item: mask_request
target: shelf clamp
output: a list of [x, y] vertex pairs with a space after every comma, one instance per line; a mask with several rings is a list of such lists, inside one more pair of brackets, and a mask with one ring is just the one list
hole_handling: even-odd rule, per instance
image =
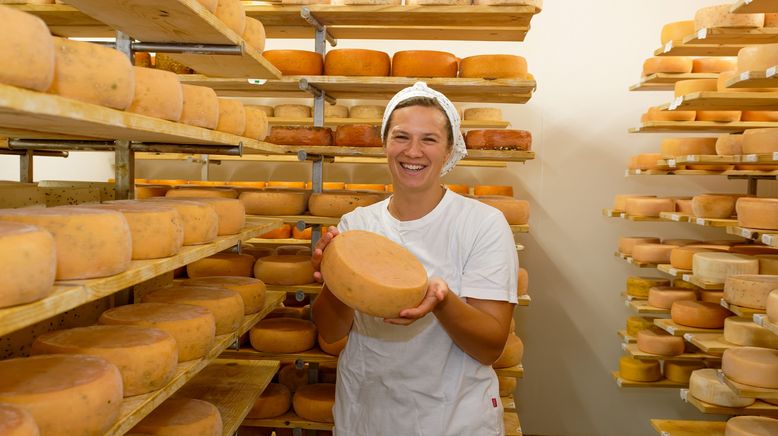
[[757, 195], [757, 184], [759, 180], [776, 180], [776, 175], [729, 175], [726, 177], [730, 180], [748, 180], [747, 195]]
[[176, 43], [132, 42], [131, 45], [132, 51], [163, 53], [177, 53], [207, 55], [232, 55], [239, 56], [243, 54], [245, 48], [241, 45], [223, 44], [206, 44]]
[[334, 105], [338, 101], [333, 97], [326, 94], [325, 91], [315, 86], [310, 84], [307, 79], [303, 78], [298, 81], [298, 86], [300, 90], [305, 91], [313, 95], [314, 98], [322, 98], [328, 103]]
[[175, 144], [147, 143], [133, 143], [131, 147], [132, 151], [137, 152], [162, 153], [176, 153], [189, 154], [239, 156], [243, 156], [243, 144], [241, 141], [237, 146], [231, 146], [195, 145]]
[[101, 141], [71, 140], [17, 139], [8, 139], [8, 146], [10, 150], [25, 150], [48, 151], [111, 151], [115, 148], [114, 141]]
[[300, 9], [300, 16], [308, 23], [315, 28], [316, 34], [316, 52], [320, 54], [324, 55], [326, 46], [325, 45], [325, 41], [329, 42], [332, 47], [337, 46], [337, 39], [332, 36], [327, 29], [327, 26], [322, 24], [316, 17], [314, 17], [309, 7], [305, 6]]

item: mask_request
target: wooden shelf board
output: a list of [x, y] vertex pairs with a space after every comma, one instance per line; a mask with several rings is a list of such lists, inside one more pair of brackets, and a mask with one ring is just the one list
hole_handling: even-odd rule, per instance
[[280, 221], [272, 219], [253, 219], [247, 221], [248, 225], [240, 234], [220, 237], [208, 244], [184, 247], [179, 254], [167, 258], [138, 261], [132, 261], [127, 271], [113, 276], [86, 280], [60, 281], [55, 283], [54, 291], [51, 295], [41, 300], [23, 305], [0, 309], [0, 336], [23, 328], [89, 302], [94, 301], [182, 266], [224, 250], [242, 241], [263, 233], [279, 226]]
[[66, 37], [115, 37], [115, 31], [108, 26], [73, 7], [68, 5], [51, 4], [47, 5], [25, 4], [15, 4], [10, 6], [41, 18], [47, 25], [50, 31], [53, 35]]
[[[311, 85], [324, 91], [329, 95], [337, 99], [390, 99], [396, 92], [417, 82], [419, 78], [393, 77], [304, 76], [286, 76], [278, 80], [258, 81], [251, 79], [213, 78], [195, 74], [179, 76], [182, 83], [210, 87], [214, 89], [219, 95], [237, 97], [275, 97], [290, 98], [299, 97], [310, 98], [310, 94], [299, 89], [299, 81], [304, 78]], [[493, 80], [464, 78], [425, 78], [425, 82], [431, 87], [443, 93], [452, 101], [488, 103], [526, 103], [530, 98], [537, 85], [534, 80], [507, 79], [497, 79]]]
[[621, 330], [617, 332], [618, 336], [622, 338], [623, 342], [624, 343], [631, 344], [636, 343], [637, 339], [634, 337], [628, 335], [626, 331], [627, 330]]
[[530, 232], [530, 228], [528, 224], [524, 224], [526, 225], [510, 225], [510, 227], [513, 233], [528, 233]]
[[766, 314], [755, 314], [752, 318], [754, 322], [758, 325], [763, 327], [775, 334], [778, 335], [778, 324], [772, 322], [768, 319]]
[[709, 227], [724, 228], [737, 223], [737, 219], [722, 219], [702, 218], [698, 218], [688, 214], [684, 214], [677, 212], [660, 212], [660, 216], [669, 220], [679, 222], [686, 222], [697, 225]]
[[526, 307], [530, 305], [531, 301], [532, 301], [530, 295], [521, 295], [519, 296], [518, 297], [518, 306], [522, 307]]
[[279, 362], [266, 360], [260, 361], [216, 359], [183, 387], [176, 392], [176, 397], [200, 399], [209, 402], [218, 408], [222, 419], [223, 427], [222, 435], [234, 435], [261, 394], [271, 381], [279, 367]]
[[513, 395], [511, 395], [507, 396], [501, 397], [501, 403], [505, 412], [515, 412], [517, 411], [515, 401], [512, 396]]
[[[385, 158], [385, 150], [381, 147], [346, 147], [324, 146], [296, 146], [274, 145], [279, 150], [283, 153], [297, 155], [298, 152], [303, 151], [310, 155], [317, 155], [337, 157], [362, 157]], [[466, 158], [469, 161], [489, 161], [522, 162], [534, 159], [536, 154], [532, 151], [510, 150], [468, 150], [468, 154]]]
[[673, 111], [677, 110], [682, 111], [728, 111], [732, 110], [771, 111], [778, 110], [778, 92], [724, 92], [705, 91], [701, 92], [694, 92], [677, 98], [670, 103], [668, 109]]
[[660, 212], [660, 217], [671, 221], [678, 222], [688, 222], [690, 218], [690, 215], [685, 214], [677, 212]]
[[623, 291], [620, 295], [625, 298], [625, 303], [627, 303], [633, 301], [645, 301], [647, 300], [647, 296], [638, 296], [630, 295], [628, 291]]
[[612, 376], [616, 381], [618, 386], [622, 388], [679, 388], [688, 387], [688, 383], [685, 384], [671, 381], [667, 379], [663, 379], [655, 382], [643, 382], [627, 380], [620, 377], [619, 371], [612, 371]]
[[290, 411], [285, 414], [275, 418], [257, 419], [245, 419], [241, 425], [247, 427], [261, 427], [284, 428], [298, 428], [306, 430], [316, 430], [331, 431], [334, 426], [332, 423], [326, 423], [310, 421], [300, 418], [294, 412]]
[[737, 170], [715, 171], [693, 170], [648, 171], [634, 170], [627, 170], [626, 175], [631, 176], [656, 176], [660, 175], [679, 176], [727, 176], [731, 175], [736, 176], [778, 176], [778, 171]]
[[751, 415], [777, 417], [778, 415], [778, 406], [759, 400], [750, 406], [737, 408], [720, 406], [711, 404], [698, 399], [691, 395], [687, 391], [684, 395], [682, 392], [682, 398], [701, 412], [707, 414], [713, 414], [735, 416]]
[[258, 151], [266, 153], [280, 153], [280, 148], [275, 145], [234, 135], [95, 105], [55, 95], [37, 92], [0, 84], [0, 135], [12, 137], [60, 139], [63, 135], [70, 139], [117, 139], [153, 143], [194, 144], [236, 146], [242, 142], [245, 154]]
[[698, 30], [693, 34], [686, 36], [681, 43], [685, 46], [704, 45], [718, 44], [723, 45], [743, 46], [778, 43], [778, 29], [770, 27], [764, 27], [760, 28], [703, 28]]
[[718, 283], [705, 281], [692, 274], [684, 274], [682, 278], [685, 281], [693, 284], [705, 290], [723, 290], [724, 286], [724, 283]]
[[633, 91], [673, 91], [675, 83], [682, 80], [705, 79], [716, 79], [718, 74], [700, 73], [656, 73], [641, 78], [639, 83], [631, 86], [628, 90]]
[[284, 354], [260, 352], [251, 348], [242, 348], [239, 350], [227, 350], [222, 353], [222, 358], [245, 360], [267, 360], [278, 361], [282, 363], [292, 363], [298, 360], [305, 362], [332, 363], [337, 362], [339, 356], [334, 356], [323, 352], [317, 346], [313, 349], [298, 353]]
[[633, 300], [624, 302], [634, 311], [639, 314], [664, 315], [670, 315], [670, 309], [664, 309], [651, 306], [648, 304], [647, 300]]
[[257, 238], [253, 238], [246, 241], [246, 242], [254, 244], [279, 246], [286, 245], [293, 245], [308, 246], [311, 244], [311, 240], [295, 239], [269, 239]]
[[619, 218], [625, 212], [621, 211], [607, 208], [603, 209], [602, 210], [602, 215], [606, 217]]
[[520, 423], [519, 418], [516, 412], [505, 412], [503, 416], [503, 423], [505, 432], [505, 436], [522, 436], [522, 432]]
[[778, 231], [772, 230], [765, 230], [753, 229], [736, 226], [731, 226], [726, 229], [728, 234], [741, 237], [755, 241], [759, 241], [769, 246], [778, 248]]
[[[324, 123], [324, 127], [334, 127], [352, 125], [362, 125], [366, 124], [370, 125], [379, 126], [383, 123], [381, 119], [338, 118], [325, 118]], [[465, 129], [498, 129], [510, 127], [510, 122], [506, 121], [492, 121], [462, 120], [461, 127]], [[313, 118], [290, 118], [268, 117], [268, 121], [271, 126], [313, 126]]]
[[721, 306], [729, 310], [739, 317], [745, 317], [752, 318], [756, 314], [763, 314], [767, 311], [763, 309], [756, 309], [730, 304], [722, 298], [720, 302]]
[[502, 377], [506, 377], [523, 378], [524, 376], [524, 369], [522, 364], [519, 364], [512, 367], [504, 368], [495, 368], [494, 370], [498, 376]]
[[634, 358], [642, 360], [661, 360], [684, 361], [720, 361], [722, 356], [718, 356], [704, 353], [685, 353], [673, 356], [665, 356], [652, 354], [644, 352], [638, 349], [638, 344], [622, 344], [622, 349]]
[[241, 45], [241, 55], [212, 55], [169, 53], [170, 57], [192, 68], [200, 73], [214, 77], [249, 77], [261, 79], [279, 79], [282, 73], [268, 61], [263, 58], [260, 52], [251, 46], [219, 19], [196, 0], [127, 0], [113, 4], [111, 8], [106, 8], [103, 0], [70, 0], [70, 4], [95, 19], [127, 34], [131, 37], [144, 42]]
[[677, 324], [670, 319], [663, 319], [655, 319], [654, 324], [674, 336], [683, 336], [687, 333], [692, 333], [694, 334], [699, 333], [722, 334], [724, 329], [706, 329], [684, 326]]
[[704, 57], [727, 56], [737, 56], [738, 52], [746, 45], [742, 44], [685, 44], [680, 41], [671, 41], [654, 51], [654, 56], [697, 56]]
[[709, 421], [673, 420], [651, 419], [651, 423], [655, 430], [662, 436], [725, 436], [725, 422]]
[[630, 129], [629, 133], [656, 133], [679, 132], [737, 133], [754, 128], [773, 128], [778, 127], [778, 122], [739, 122], [723, 123], [703, 121], [675, 122], [665, 122], [653, 121], [644, 123], [639, 127]]
[[126, 433], [159, 405], [176, 392], [211, 362], [217, 358], [225, 349], [238, 340], [240, 336], [249, 330], [261, 319], [281, 303], [283, 298], [280, 294], [274, 293], [266, 296], [265, 305], [260, 312], [245, 317], [239, 331], [217, 336], [211, 351], [202, 359], [179, 363], [176, 373], [166, 386], [158, 390], [146, 394], [125, 398], [122, 403], [118, 420], [106, 434], [119, 436]]
[[725, 341], [722, 334], [716, 333], [688, 333], [684, 335], [684, 339], [697, 347], [702, 351], [706, 353], [720, 355], [727, 349], [740, 347]]
[[690, 274], [693, 272], [690, 270], [683, 270], [672, 267], [672, 265], [668, 264], [661, 264], [656, 267], [659, 271], [667, 274], [672, 276], [676, 278], [682, 278], [686, 274]]
[[774, 66], [765, 70], [751, 71], [742, 72], [738, 75], [732, 78], [726, 83], [726, 87], [731, 89], [744, 88], [774, 88], [778, 87], [778, 71]]
[[290, 285], [269, 285], [269, 284], [265, 286], [269, 290], [277, 291], [279, 292], [294, 293], [299, 290], [303, 291], [306, 295], [317, 295], [321, 292], [322, 284], [316, 284], [296, 285], [298, 286]]
[[778, 0], [738, 0], [732, 8], [732, 13], [769, 13], [778, 12]]
[[771, 399], [778, 399], [778, 389], [770, 389], [751, 386], [739, 383], [729, 378], [720, 369], [716, 371], [719, 379], [725, 383], [738, 396], [750, 398]]

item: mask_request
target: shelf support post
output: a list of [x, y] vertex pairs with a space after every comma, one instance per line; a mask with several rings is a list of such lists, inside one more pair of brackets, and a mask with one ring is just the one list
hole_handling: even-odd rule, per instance
[[134, 170], [135, 156], [130, 146], [130, 142], [126, 140], [116, 140], [114, 150], [115, 158], [115, 187], [117, 200], [130, 199], [134, 197]]
[[201, 157], [201, 172], [200, 176], [201, 180], [206, 181], [210, 180], [209, 179], [209, 155], [204, 153]]
[[754, 177], [749, 177], [748, 179], [747, 194], [750, 195], [756, 196], [758, 188], [757, 183], [758, 183], [758, 179]]
[[326, 26], [313, 16], [309, 7], [305, 6], [301, 8], [300, 14], [303, 19], [315, 28], [316, 34], [316, 52], [323, 55], [326, 48], [325, 42], [329, 42], [333, 47], [337, 46], [337, 39], [332, 36], [328, 31]]
[[34, 163], [33, 165], [34, 150], [28, 149], [23, 152], [25, 153], [20, 155], [20, 182], [25, 183], [33, 183], [33, 173]]

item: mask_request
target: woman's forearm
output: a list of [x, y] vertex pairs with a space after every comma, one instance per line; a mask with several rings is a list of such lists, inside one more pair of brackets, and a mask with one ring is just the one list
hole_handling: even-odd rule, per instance
[[316, 298], [312, 306], [312, 317], [318, 328], [319, 333], [326, 342], [333, 343], [341, 339], [348, 334], [353, 323], [354, 315], [354, 310], [343, 303], [329, 291], [326, 285], [324, 285], [321, 292]]

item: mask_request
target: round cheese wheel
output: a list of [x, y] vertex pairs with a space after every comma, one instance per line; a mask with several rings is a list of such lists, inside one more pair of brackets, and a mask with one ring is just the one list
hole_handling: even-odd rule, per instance
[[255, 403], [249, 412], [246, 418], [253, 419], [261, 419], [277, 417], [287, 412], [291, 406], [291, 392], [287, 387], [281, 384], [274, 383], [270, 383], [265, 389]]
[[333, 135], [333, 145], [340, 147], [382, 147], [383, 145], [381, 138], [380, 127], [369, 125], [344, 125], [337, 128]]
[[686, 214], [693, 215], [692, 204], [692, 199], [675, 199], [676, 207], [676, 211], [682, 213]]
[[723, 337], [726, 342], [741, 346], [760, 347], [765, 348], [778, 349], [778, 335], [774, 334], [769, 330], [754, 323], [751, 318], [730, 316], [725, 320]]
[[613, 209], [619, 211], [626, 211], [626, 203], [627, 199], [635, 197], [644, 198], [657, 198], [653, 195], [646, 195], [624, 194], [615, 195]]
[[760, 416], [737, 416], [728, 420], [725, 427], [725, 436], [767, 436], [778, 433], [778, 419]]
[[263, 52], [263, 57], [280, 70], [283, 75], [303, 75], [307, 76], [323, 74], [323, 60], [321, 55], [315, 52], [300, 50], [269, 50]]
[[629, 356], [622, 356], [619, 361], [619, 375], [622, 379], [641, 382], [653, 382], [661, 380], [662, 376], [659, 362], [655, 360], [641, 360], [635, 359]]
[[683, 21], [671, 22], [663, 26], [661, 32], [661, 43], [664, 45], [671, 41], [680, 41], [695, 32], [694, 20], [685, 20]]
[[54, 79], [55, 63], [55, 45], [47, 26], [42, 19], [34, 15], [9, 7], [2, 7], [0, 11], [0, 21], [5, 24], [0, 31], [0, 64], [15, 67], [3, 68], [0, 72], [0, 83], [21, 87], [43, 92], [49, 89]]
[[467, 148], [472, 149], [505, 150], [530, 150], [532, 145], [532, 137], [531, 132], [523, 130], [514, 130], [504, 129], [502, 130], [471, 130], [467, 132], [465, 139]]
[[524, 344], [518, 336], [511, 332], [508, 336], [502, 352], [496, 361], [491, 365], [495, 368], [506, 368], [515, 366], [521, 363], [524, 352]]
[[[270, 128], [266, 113], [256, 106], [245, 105], [244, 109], [246, 116], [246, 128], [242, 136], [261, 141], [267, 137]], [[263, 186], [251, 186], [254, 187], [265, 187]]]
[[332, 145], [332, 132], [330, 128], [316, 127], [293, 127], [273, 126], [269, 135], [266, 141], [274, 144], [285, 145], [291, 145], [328, 146]]
[[774, 122], [778, 121], [778, 111], [742, 111], [741, 121], [766, 122]]
[[626, 329], [627, 335], [632, 337], [636, 337], [639, 331], [650, 327], [654, 325], [652, 318], [647, 318], [639, 316], [631, 316], [627, 318], [626, 325]]
[[724, 122], [736, 122], [740, 120], [742, 113], [739, 111], [697, 111], [696, 117], [696, 121]]
[[[203, 435], [214, 436], [222, 434], [223, 425], [219, 410], [211, 403], [197, 399], [179, 398], [170, 398], [157, 407], [134, 427], [131, 431], [139, 433], [145, 433], [163, 436], [190, 435]], [[219, 0], [220, 4], [225, 0]]]
[[218, 98], [214, 90], [208, 87], [182, 84], [182, 111], [179, 120], [182, 123], [212, 129], [217, 127], [219, 116], [219, 107]]
[[774, 389], [778, 388], [778, 350], [754, 347], [739, 347], [725, 350], [722, 356], [722, 370], [727, 377], [736, 382], [760, 388]]
[[241, 193], [239, 199], [243, 204], [248, 214], [257, 215], [301, 215], [307, 208], [308, 197], [306, 193], [302, 191], [262, 190], [258, 191], [245, 191]]
[[251, 277], [254, 263], [254, 258], [246, 254], [231, 253], [221, 252], [205, 258], [200, 259], [187, 265], [187, 275], [191, 278], [196, 278], [214, 276], [228, 276]]
[[687, 246], [683, 247], [678, 247], [672, 250], [670, 257], [670, 263], [672, 267], [684, 270], [691, 270], [693, 267], [693, 257], [695, 253], [717, 251], [711, 249], [699, 246]]
[[[458, 185], [448, 184], [443, 186], [447, 189], [453, 192], [463, 195], [469, 195], [470, 191], [470, 187], [467, 185]], [[393, 192], [393, 185], [386, 185], [387, 192]]]
[[403, 309], [415, 307], [420, 303], [427, 290], [427, 274], [422, 264], [409, 252], [401, 246], [380, 235], [365, 231], [349, 231], [341, 234], [331, 242], [325, 251], [321, 266], [322, 274], [328, 287], [336, 297], [354, 309], [372, 316], [387, 318], [396, 318]]
[[333, 414], [332, 410], [335, 402], [335, 384], [319, 383], [317, 384], [301, 386], [295, 392], [293, 399], [293, 407], [296, 414], [304, 419], [317, 422], [334, 422]]
[[657, 327], [652, 327], [638, 332], [637, 337], [637, 343], [638, 349], [646, 353], [665, 356], [676, 356], [681, 354], [685, 351], [684, 339], [678, 336], [674, 336]]
[[345, 191], [331, 191], [323, 193], [313, 193], [308, 202], [308, 208], [311, 214], [315, 216], [334, 217], [339, 217], [354, 210], [358, 207], [365, 207], [381, 200], [381, 196], [368, 193], [361, 193]]
[[0, 308], [22, 304], [45, 298], [51, 293], [56, 274], [57, 258], [55, 240], [49, 232], [39, 227], [22, 223], [0, 222], [0, 277], [4, 277], [0, 284]]
[[22, 408], [8, 404], [0, 404], [0, 434], [7, 436], [39, 436], [39, 430], [35, 421], [31, 414]]
[[294, 239], [311, 240], [312, 238], [312, 233], [313, 227], [307, 227], [303, 230], [298, 230], [296, 226], [292, 227], [292, 236]]
[[660, 164], [659, 162], [662, 158], [662, 153], [643, 153], [631, 157], [628, 167], [629, 169], [652, 170], [664, 170], [668, 168], [665, 163]]
[[479, 55], [464, 58], [460, 61], [459, 70], [459, 77], [466, 78], [478, 78], [491, 79], [508, 78], [525, 79], [528, 73], [526, 59], [520, 56], [512, 55]]
[[724, 299], [729, 303], [734, 305], [763, 310], [766, 309], [767, 297], [773, 289], [778, 289], [778, 275], [731, 275], [726, 278], [724, 289]]
[[[127, 57], [117, 50], [96, 44], [57, 37], [53, 37], [55, 53], [55, 65], [53, 79], [47, 92], [85, 102], [122, 110], [127, 109], [133, 101], [134, 91], [137, 85], [133, 67]], [[12, 48], [14, 59], [11, 64], [18, 64], [26, 54]], [[30, 66], [39, 65], [44, 61], [31, 61]], [[11, 41], [18, 41], [21, 35], [11, 38]], [[45, 56], [47, 49], [43, 46], [41, 55]], [[169, 90], [167, 95], [175, 95], [175, 90]], [[29, 34], [29, 31], [22, 31], [22, 35]], [[20, 29], [15, 25], [9, 29]], [[23, 23], [30, 23], [26, 19]]]
[[275, 117], [281, 118], [298, 119], [312, 118], [312, 110], [311, 106], [302, 105], [296, 104], [284, 104], [282, 105], [278, 105], [274, 107], [274, 111]]
[[278, 382], [288, 388], [290, 392], [294, 393], [301, 387], [308, 384], [308, 364], [305, 364], [302, 369], [297, 369], [294, 364], [287, 364], [280, 369], [278, 373]]
[[344, 189], [348, 191], [355, 191], [384, 192], [386, 185], [382, 184], [362, 183], [348, 183], [344, 185]]
[[176, 74], [170, 72], [157, 69], [138, 67], [133, 67], [135, 79], [134, 96], [131, 103], [126, 111], [144, 115], [174, 121], [180, 121], [183, 112], [184, 102], [183, 89]]
[[31, 348], [32, 355], [51, 354], [84, 354], [102, 357], [118, 367], [122, 375], [124, 396], [132, 396], [146, 393], [162, 388], [174, 375], [178, 364], [176, 342], [170, 334], [161, 330], [129, 325], [100, 325], [47, 332], [37, 337]]
[[350, 118], [361, 119], [367, 119], [378, 120], [382, 119], [385, 110], [385, 106], [373, 105], [358, 105], [350, 107], [349, 114]]
[[0, 403], [6, 403], [21, 408], [33, 416], [41, 434], [105, 434], [118, 418], [122, 400], [122, 377], [117, 367], [99, 356], [57, 354], [2, 360], [0, 364], [0, 372], [5, 376], [0, 378]]
[[263, 24], [257, 19], [247, 16], [245, 19], [245, 28], [242, 34], [242, 38], [251, 46], [261, 53], [264, 50], [266, 42], [266, 33]]
[[289, 224], [284, 224], [278, 228], [265, 233], [258, 236], [262, 239], [287, 239], [291, 238], [292, 230], [292, 226]]
[[737, 57], [709, 57], [707, 58], [697, 58], [693, 59], [693, 67], [692, 72], [695, 73], [719, 74], [723, 72], [734, 71], [737, 69]]
[[282, 256], [276, 255], [261, 258], [257, 260], [254, 269], [254, 273], [255, 277], [270, 285], [300, 285], [312, 283], [314, 281], [313, 276], [314, 272], [310, 257], [294, 255], [286, 255]]
[[713, 137], [705, 138], [668, 138], [663, 140], [661, 144], [661, 156], [667, 156], [706, 155], [711, 155], [716, 154], [716, 146], [717, 138]]
[[649, 290], [648, 297], [648, 304], [651, 306], [663, 309], [670, 309], [675, 301], [681, 301], [685, 300], [692, 301], [696, 301], [697, 297], [696, 292], [692, 290], [680, 288], [661, 286], [663, 287], [653, 287]]
[[748, 129], [743, 133], [742, 150], [743, 154], [770, 154], [778, 151], [778, 146], [775, 145], [775, 142], [778, 138], [778, 128], [767, 128], [763, 129]]
[[620, 237], [618, 244], [618, 251], [623, 254], [627, 255], [631, 255], [634, 247], [639, 244], [660, 244], [660, 238], [652, 237]]
[[688, 384], [693, 373], [698, 370], [706, 368], [704, 362], [684, 361], [665, 361], [663, 371], [666, 378], [671, 381]]
[[502, 121], [503, 119], [502, 110], [498, 108], [490, 108], [469, 108], [464, 110], [463, 117], [464, 120], [473, 121]]
[[729, 311], [718, 304], [694, 301], [682, 300], [673, 303], [671, 309], [671, 315], [672, 321], [679, 325], [697, 328], [722, 329], [724, 325], [724, 319], [732, 314]]
[[288, 245], [284, 246], [280, 246], [276, 248], [276, 254], [281, 255], [304, 255], [311, 256], [311, 251], [310, 247], [306, 246], [292, 245]]
[[219, 119], [215, 130], [236, 135], [243, 135], [246, 129], [246, 115], [243, 103], [237, 100], [218, 97], [219, 111]]
[[229, 198], [233, 199], [238, 197], [238, 193], [236, 190], [227, 188], [204, 188], [182, 187], [177, 187], [166, 192], [166, 197], [171, 198], [182, 198], [191, 199], [191, 201], [196, 201], [201, 198]]
[[474, 196], [504, 196], [513, 197], [513, 186], [485, 185], [475, 185], [474, 190]]
[[234, 198], [224, 198], [206, 197], [200, 198], [192, 196], [192, 200], [208, 204], [214, 207], [219, 219], [218, 234], [220, 236], [237, 234], [242, 230], [245, 225], [245, 220], [246, 212], [242, 202]]
[[324, 74], [330, 76], [389, 76], [390, 72], [390, 59], [388, 54], [384, 52], [374, 50], [358, 49], [335, 49], [327, 52], [324, 63]]
[[156, 53], [154, 61], [154, 68], [158, 70], [162, 70], [170, 72], [177, 74], [193, 74], [193, 70], [187, 66], [177, 61], [169, 55], [162, 53]]
[[721, 155], [738, 155], [743, 154], [742, 149], [743, 135], [731, 134], [726, 134], [718, 137], [716, 141], [716, 154]]
[[627, 215], [639, 217], [658, 217], [661, 212], [671, 212], [675, 211], [675, 203], [673, 199], [669, 198], [632, 197], [627, 199], [625, 211]]
[[251, 329], [250, 334], [251, 346], [255, 349], [262, 352], [282, 354], [300, 353], [313, 348], [316, 343], [317, 335], [317, 330], [315, 325], [310, 321], [294, 318], [274, 318], [263, 320], [259, 322]]
[[687, 73], [691, 73], [693, 65], [691, 58], [685, 57], [663, 56], [661, 57], [652, 57], [645, 60], [643, 64], [642, 75], [646, 76], [659, 73], [677, 74]]
[[[250, 105], [250, 106], [262, 111], [266, 114], [267, 117], [274, 117], [274, 108], [273, 106], [263, 105]], [[244, 105], [247, 106], [249, 105]]]
[[239, 0], [218, 0], [214, 15], [222, 21], [229, 28], [238, 35], [243, 35], [246, 25], [246, 18], [245, 9]]
[[139, 303], [115, 307], [104, 312], [100, 317], [98, 323], [105, 325], [131, 325], [162, 330], [171, 335], [176, 341], [179, 362], [198, 359], [206, 355], [211, 349], [215, 335], [215, 318], [209, 310], [198, 306], [178, 304], [154, 303]]
[[244, 313], [244, 305], [241, 296], [236, 292], [228, 289], [222, 288], [195, 286], [176, 286], [155, 290], [142, 297], [142, 302], [184, 304], [199, 306], [209, 310], [215, 317], [215, 332], [217, 336], [229, 333], [238, 329], [243, 319]]
[[132, 243], [130, 231], [127, 221], [121, 213], [114, 211], [84, 208], [63, 207], [45, 208], [0, 209], [0, 220], [36, 225], [52, 234], [56, 247], [57, 259], [56, 280], [65, 280], [84, 279], [114, 275], [124, 271], [128, 268], [132, 252]]
[[735, 213], [735, 203], [738, 197], [736, 194], [704, 194], [693, 197], [692, 202], [692, 209], [695, 216], [702, 218], [713, 218], [722, 219], [729, 218]]
[[324, 112], [325, 118], [349, 118], [349, 110], [347, 106], [339, 105], [334, 105], [328, 104], [324, 106]]
[[392, 62], [391, 75], [397, 77], [446, 77], [453, 78], [457, 77], [458, 67], [458, 61], [457, 57], [450, 53], [439, 51], [417, 50], [411, 50], [409, 51], [398, 51], [393, 55]]
[[762, 44], [743, 47], [738, 53], [737, 60], [737, 72], [754, 71], [763, 71], [778, 64], [778, 44], [774, 43], [772, 44]]
[[676, 110], [672, 111], [664, 111], [656, 107], [652, 107], [648, 109], [645, 117], [646, 121], [657, 121], [661, 122], [668, 121], [694, 121], [696, 118], [696, 111], [680, 111]]
[[320, 335], [318, 335], [317, 341], [322, 351], [330, 355], [339, 356], [342, 351], [345, 347], [348, 341], [348, 335], [332, 343], [328, 342]]
[[234, 276], [214, 276], [212, 277], [203, 277], [185, 280], [181, 284], [187, 286], [210, 287], [218, 287], [232, 290], [239, 293], [244, 303], [244, 314], [248, 315], [259, 312], [264, 306], [266, 291], [266, 285], [260, 280], [248, 277]]
[[674, 89], [675, 97], [681, 97], [695, 92], [712, 91], [717, 91], [717, 83], [716, 79], [692, 79], [690, 80], [683, 80], [675, 82]]
[[674, 248], [678, 248], [677, 246], [664, 244], [640, 244], [633, 247], [632, 256], [635, 261], [648, 263], [661, 264], [666, 264], [670, 263], [670, 259], [671, 253]]
[[501, 211], [510, 225], [526, 225], [528, 222], [530, 211], [530, 207], [528, 201], [515, 199], [510, 197], [500, 196], [480, 196], [475, 199], [481, 202], [497, 209]]
[[181, 218], [184, 232], [183, 244], [186, 246], [191, 245], [196, 245], [211, 242], [217, 237], [219, 226], [219, 217], [213, 205], [197, 201], [172, 199], [164, 197], [156, 197], [144, 200], [150, 202], [159, 202], [167, 206], [172, 207], [177, 210]]
[[670, 281], [666, 279], [650, 277], [629, 276], [626, 281], [627, 293], [629, 295], [638, 297], [647, 298], [649, 294], [650, 289], [654, 287], [666, 286], [670, 286]]
[[732, 253], [710, 252], [702, 252], [693, 254], [693, 266], [692, 270], [694, 275], [703, 280], [716, 283], [724, 283], [726, 278], [731, 275], [748, 274], [758, 274], [759, 261], [751, 256]]
[[506, 397], [514, 394], [517, 384], [517, 380], [513, 377], [506, 377], [498, 376], [499, 393], [501, 397]]
[[697, 10], [694, 18], [696, 30], [707, 28], [755, 28], [762, 27], [764, 23], [764, 14], [749, 14], [731, 13], [732, 4], [722, 4], [720, 5], [705, 7]]
[[689, 394], [701, 401], [714, 405], [725, 407], [734, 407], [738, 408], [750, 406], [755, 402], [755, 398], [747, 398], [736, 395], [732, 389], [722, 381], [718, 377], [716, 369], [707, 368], [694, 371], [691, 376], [689, 382]]

